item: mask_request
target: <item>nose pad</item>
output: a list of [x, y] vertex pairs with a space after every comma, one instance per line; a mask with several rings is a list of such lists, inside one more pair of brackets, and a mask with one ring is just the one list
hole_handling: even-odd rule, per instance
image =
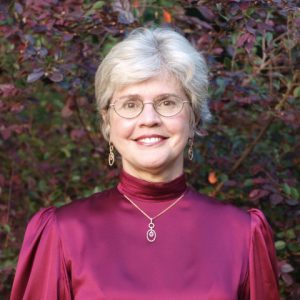
[[146, 102], [145, 104], [144, 102], [144, 107], [142, 112], [140, 115], [141, 124], [148, 125], [148, 126], [151, 125], [160, 123], [161, 121], [160, 115], [158, 114], [154, 108], [153, 103], [154, 102]]

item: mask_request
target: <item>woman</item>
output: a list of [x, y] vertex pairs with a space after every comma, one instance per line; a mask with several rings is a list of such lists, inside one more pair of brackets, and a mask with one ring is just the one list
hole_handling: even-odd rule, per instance
[[193, 157], [193, 139], [199, 123], [207, 120], [210, 116], [206, 101], [207, 93], [207, 69], [203, 56], [196, 51], [184, 37], [169, 29], [137, 29], [111, 50], [98, 69], [95, 82], [98, 107], [103, 119], [102, 131], [109, 144], [109, 164], [113, 166], [116, 150], [121, 155], [122, 167], [118, 186], [59, 208], [50, 207], [41, 210], [33, 217], [28, 226], [19, 260], [11, 297], [12, 300], [95, 299], [189, 299], [209, 299], [222, 300], [228, 299], [275, 300], [279, 299], [276, 274], [276, 261], [271, 231], [262, 213], [255, 209], [245, 212], [230, 205], [226, 205], [187, 188], [183, 172], [184, 150], [187, 144], [189, 159]]

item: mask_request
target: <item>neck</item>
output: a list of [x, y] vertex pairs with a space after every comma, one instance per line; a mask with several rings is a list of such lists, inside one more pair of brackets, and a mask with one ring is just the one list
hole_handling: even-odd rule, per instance
[[130, 166], [123, 162], [123, 170], [128, 174], [139, 179], [145, 180], [146, 181], [155, 183], [156, 182], [169, 182], [177, 178], [183, 174], [183, 163], [179, 165], [176, 166], [176, 168], [164, 168], [164, 170], [160, 169], [160, 168], [148, 170], [149, 169], [136, 169]]
[[147, 200], [154, 201], [173, 200], [179, 197], [186, 189], [185, 177], [183, 173], [178, 177], [171, 181], [154, 182], [150, 182], [133, 176], [129, 174], [122, 170], [120, 174], [120, 181], [118, 185], [118, 190], [123, 194], [124, 194], [134, 201], [138, 200], [149, 201]]

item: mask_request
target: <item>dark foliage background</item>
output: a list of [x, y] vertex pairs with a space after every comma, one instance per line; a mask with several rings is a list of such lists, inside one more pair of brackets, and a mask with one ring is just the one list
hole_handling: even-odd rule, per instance
[[26, 224], [33, 213], [41, 207], [59, 205], [104, 189], [114, 184], [117, 179], [117, 170], [107, 167], [107, 147], [99, 132], [98, 116], [95, 107], [93, 85], [95, 71], [102, 58], [114, 44], [133, 28], [141, 26], [163, 25], [175, 27], [203, 52], [210, 66], [211, 85], [210, 92], [213, 121], [206, 129], [206, 135], [198, 139], [196, 146], [196, 157], [193, 163], [186, 162], [186, 171], [190, 183], [200, 191], [245, 208], [258, 207], [263, 210], [274, 230], [280, 276], [281, 299], [300, 299], [300, 207], [299, 203], [300, 185], [300, 101], [299, 45], [300, 9], [296, 1], [232, 1], [206, 1], [130, 0], [102, 1], [76, 0], [38, 0], [8, 1], [2, 0], [0, 6], [0, 220], [0, 299], [8, 298], [15, 267]]

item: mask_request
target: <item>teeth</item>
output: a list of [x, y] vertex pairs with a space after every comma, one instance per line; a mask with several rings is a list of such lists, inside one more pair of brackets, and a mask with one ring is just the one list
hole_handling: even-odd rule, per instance
[[149, 138], [145, 138], [139, 140], [142, 142], [147, 143], [153, 143], [157, 142], [161, 140], [161, 138], [157, 137], [153, 137]]

